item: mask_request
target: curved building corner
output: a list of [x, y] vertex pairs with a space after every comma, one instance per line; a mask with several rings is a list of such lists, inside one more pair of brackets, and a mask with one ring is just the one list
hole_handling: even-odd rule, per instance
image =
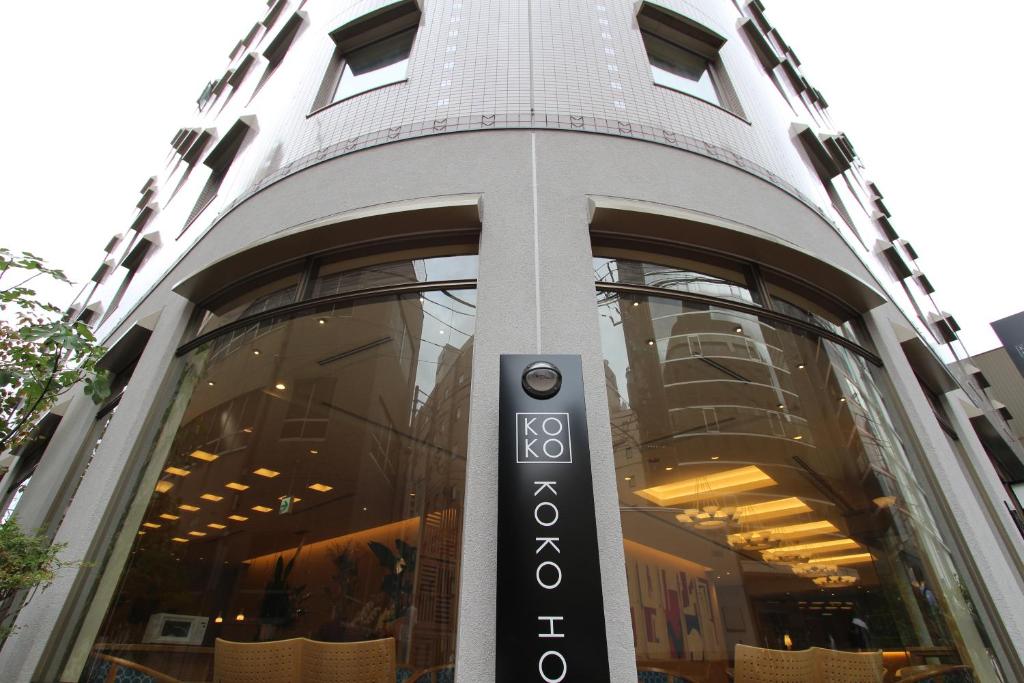
[[[1010, 512], [1022, 512], [1011, 485], [1024, 480], [1024, 454], [978, 377], [880, 190], [759, 0], [567, 0], [555, 3], [447, 0], [272, 0], [202, 92], [197, 113], [172, 136], [169, 155], [142, 186], [134, 220], [106, 243], [93, 280], [66, 315], [89, 324], [105, 344], [115, 392], [102, 407], [78, 394], [40, 421], [37, 439], [7, 455], [0, 501], [26, 527], [45, 528], [76, 565], [26, 604], [0, 653], [0, 679], [12, 681], [192, 681], [340, 680], [420, 683], [500, 681], [742, 681], [775, 664], [824, 682], [829, 667], [857, 668], [865, 680], [894, 681], [929, 674], [986, 682], [1024, 680], [1024, 542]], [[563, 363], [564, 388], [546, 404], [500, 372], [523, 357]]]

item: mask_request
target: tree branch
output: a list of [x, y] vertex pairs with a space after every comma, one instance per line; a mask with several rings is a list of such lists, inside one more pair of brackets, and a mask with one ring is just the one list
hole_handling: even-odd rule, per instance
[[64, 347], [60, 344], [54, 352], [54, 364], [43, 388], [43, 390], [30, 409], [23, 413], [21, 418], [15, 427], [10, 430], [7, 435], [0, 440], [0, 452], [6, 450], [10, 442], [19, 432], [26, 422], [34, 413], [40, 404], [47, 395], [54, 378], [58, 372], [60, 356]]

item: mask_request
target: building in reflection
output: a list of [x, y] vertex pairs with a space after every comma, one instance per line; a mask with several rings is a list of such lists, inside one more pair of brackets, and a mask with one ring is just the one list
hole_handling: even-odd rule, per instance
[[[24, 606], [0, 652], [0, 681], [362, 680], [431, 683], [503, 680], [497, 669], [498, 484], [501, 354], [575, 354], [581, 356], [600, 571], [565, 579], [601, 595], [608, 655], [566, 614], [566, 680], [740, 682], [775, 661], [808, 681], [832, 666], [858, 671], [855, 680], [1024, 680], [1024, 540], [1018, 527], [1024, 454], [984, 378], [1000, 374], [967, 361], [954, 318], [936, 307], [932, 286], [847, 134], [836, 128], [825, 99], [758, 0], [668, 0], [535, 3], [390, 0], [273, 0], [230, 48], [178, 131], [168, 131], [171, 147], [142, 184], [134, 213], [96, 252], [97, 272], [66, 316], [90, 325], [104, 345], [115, 391], [100, 406], [78, 391], [52, 408], [24, 448], [3, 455], [2, 514], [63, 544], [74, 564]], [[514, 657], [542, 669], [544, 639], [521, 640]]]

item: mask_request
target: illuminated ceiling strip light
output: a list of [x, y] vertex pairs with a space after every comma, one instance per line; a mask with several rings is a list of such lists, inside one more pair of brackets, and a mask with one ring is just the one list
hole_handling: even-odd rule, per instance
[[200, 496], [201, 500], [202, 499], [214, 502], [218, 502], [224, 498], [221, 496], [209, 493], [205, 493]]
[[198, 537], [202, 537], [206, 535], [206, 532], [198, 531], [193, 531], [195, 530], [187, 532], [189, 535]]
[[170, 490], [175, 485], [169, 481], [164, 481], [162, 480], [157, 482], [155, 487], [155, 491], [159, 493], [164, 493]]
[[333, 489], [333, 487], [325, 484], [318, 483], [314, 483], [307, 488], [320, 492], [325, 492], [329, 491]]
[[168, 520], [178, 520], [179, 516], [167, 513], [163, 513], [159, 515], [159, 517]]
[[170, 466], [165, 468], [166, 473], [178, 476], [187, 476], [191, 473], [189, 470], [173, 466]]
[[250, 508], [255, 511], [264, 513], [272, 511], [272, 508], [259, 505], [257, 505]]
[[766, 557], [770, 555], [801, 553], [809, 555], [842, 550], [851, 550], [861, 548], [861, 545], [854, 540], [846, 538], [847, 539], [841, 539], [800, 544], [770, 549], [763, 552]]
[[172, 541], [180, 543], [185, 543], [189, 542], [189, 539], [184, 538], [180, 537], [172, 537]]
[[253, 474], [264, 477], [269, 478], [273, 478], [279, 475], [281, 472], [276, 471], [266, 468], [261, 467], [253, 470]]
[[179, 505], [179, 509], [186, 511], [193, 512], [200, 510], [201, 509], [197, 506], [186, 504]]
[[811, 508], [798, 497], [787, 498], [749, 505], [739, 506], [736, 511], [737, 519], [741, 524], [774, 519], [800, 514], [812, 512]]
[[808, 560], [807, 563], [812, 564], [823, 564], [844, 565], [861, 563], [873, 561], [873, 556], [869, 553], [860, 553], [847, 555], [816, 558]]
[[207, 462], [211, 462], [217, 460], [220, 456], [201, 450], [197, 449], [190, 454], [190, 457]]
[[[786, 526], [753, 530], [753, 532], [773, 538], [786, 540], [801, 538], [830, 533], [838, 533], [839, 529], [828, 520], [819, 521]], [[743, 534], [729, 534], [729, 542], [742, 539]]]
[[657, 504], [664, 506], [726, 494], [737, 493], [774, 485], [778, 483], [757, 466], [747, 466], [705, 476], [689, 478], [672, 483], [639, 490], [635, 493], [640, 496]]
[[148, 528], [155, 529], [161, 528], [161, 525], [159, 524], [154, 523], [150, 522], [145, 522], [141, 525]]
[[224, 485], [228, 488], [239, 491], [244, 491], [251, 487], [250, 486], [235, 482], [229, 482]]
[[231, 515], [227, 518], [234, 521], [236, 521], [243, 522], [248, 520], [248, 517], [243, 516], [239, 515]]
[[208, 523], [207, 527], [219, 530], [222, 529], [226, 528], [226, 525], [221, 524], [217, 523]]

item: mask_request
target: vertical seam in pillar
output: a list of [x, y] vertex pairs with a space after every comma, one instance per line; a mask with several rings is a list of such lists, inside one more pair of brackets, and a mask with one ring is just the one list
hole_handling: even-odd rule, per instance
[[533, 237], [535, 281], [535, 309], [536, 331], [536, 353], [541, 353], [541, 325], [540, 278], [539, 233], [537, 175], [536, 146], [536, 133], [531, 133], [532, 196], [533, 206]]
[[528, 34], [528, 50], [529, 72], [529, 89], [530, 105], [531, 125], [533, 122], [535, 108], [534, 99], [534, 68], [533, 45], [533, 29], [532, 10], [533, 0], [527, 0], [527, 12], [528, 24], [527, 28]]

